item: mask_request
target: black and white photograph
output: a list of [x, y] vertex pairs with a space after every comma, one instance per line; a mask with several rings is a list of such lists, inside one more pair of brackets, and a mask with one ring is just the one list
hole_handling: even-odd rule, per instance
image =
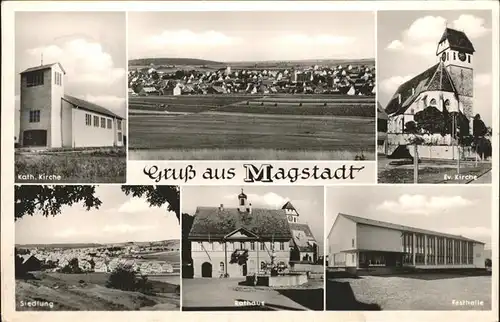
[[[360, 310], [364, 311], [379, 310], [461, 310], [488, 311], [492, 309], [492, 244], [491, 207], [492, 189], [486, 186], [450, 186], [443, 187], [437, 186], [411, 186], [394, 187], [386, 186], [328, 187], [326, 193], [327, 264], [326, 269], [326, 310]], [[355, 202], [363, 195], [363, 203]]]
[[15, 304], [18, 311], [180, 311], [180, 229], [179, 186], [130, 186], [108, 185], [104, 186], [60, 185], [54, 186], [24, 185], [15, 187]]
[[455, 10], [451, 11], [378, 11], [377, 28], [377, 66], [379, 74], [377, 127], [378, 183], [420, 183], [487, 184], [492, 182], [492, 130], [493, 122], [492, 63], [492, 12], [488, 10], [476, 10], [472, 11]]
[[128, 12], [128, 99], [130, 122], [129, 159], [134, 160], [375, 160], [376, 111], [375, 92], [375, 13], [368, 11], [292, 12], [254, 11], [207, 11], [203, 12]]
[[262, 186], [258, 187], [218, 186], [184, 186], [182, 193], [182, 311], [237, 311], [324, 310], [324, 261], [323, 248], [324, 242], [323, 187]]
[[15, 17], [15, 164], [15, 183], [126, 183], [126, 139], [126, 60], [125, 31], [126, 21], [124, 12], [16, 12]]

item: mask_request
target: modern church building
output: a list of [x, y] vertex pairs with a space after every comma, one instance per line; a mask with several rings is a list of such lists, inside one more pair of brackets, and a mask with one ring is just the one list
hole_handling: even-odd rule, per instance
[[[238, 207], [227, 207], [222, 204], [218, 207], [198, 207], [195, 213], [192, 227], [189, 233], [187, 242], [191, 243], [191, 254], [194, 277], [219, 277], [227, 274], [231, 277], [241, 277], [251, 274], [264, 272], [269, 264], [281, 264], [289, 267], [291, 261], [305, 261], [312, 262], [317, 256], [317, 244], [308, 226], [297, 221], [299, 215], [291, 203], [287, 203], [280, 209], [253, 208], [246, 195], [243, 191], [238, 196]], [[238, 263], [236, 259], [245, 252], [248, 257], [244, 263]]]
[[[435, 54], [437, 63], [426, 70], [399, 86], [385, 108], [385, 112], [388, 114], [387, 145], [385, 153], [389, 156], [407, 145], [412, 130], [407, 127], [408, 122], [414, 122], [418, 124], [419, 118], [419, 113], [429, 108], [439, 111], [445, 120], [452, 132], [445, 136], [438, 132], [429, 133], [426, 144], [422, 144], [418, 148], [419, 156], [424, 158], [451, 159], [456, 159], [458, 154], [456, 150], [456, 134], [461, 131], [470, 133], [472, 128], [473, 106], [473, 95], [474, 73], [473, 67], [475, 48], [465, 33], [451, 28], [446, 28], [442, 36], [438, 42]], [[452, 118], [449, 113], [455, 113]], [[408, 149], [411, 154], [412, 149]], [[432, 149], [428, 146], [432, 145]]]
[[64, 86], [66, 73], [61, 63], [53, 63], [29, 68], [21, 73], [19, 145], [23, 147], [71, 148], [84, 147], [102, 147], [123, 146], [125, 142], [125, 125], [124, 118], [101, 106], [65, 94]]
[[467, 238], [463, 236], [454, 235], [375, 220], [339, 213], [328, 235], [328, 267], [360, 270], [372, 267], [411, 267], [420, 269], [485, 268], [484, 246], [483, 242]]

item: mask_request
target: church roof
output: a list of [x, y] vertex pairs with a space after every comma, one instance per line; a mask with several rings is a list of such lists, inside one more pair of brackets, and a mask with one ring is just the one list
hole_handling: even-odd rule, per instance
[[[414, 101], [422, 92], [429, 91], [443, 91], [457, 93], [450, 75], [444, 66], [443, 62], [439, 62], [406, 82], [400, 85], [388, 104], [385, 110], [386, 114], [394, 114], [396, 115], [403, 114]], [[401, 95], [401, 103], [399, 102], [399, 95]]]
[[64, 100], [79, 108], [100, 114], [112, 117], [115, 117], [119, 119], [123, 119], [124, 118], [120, 116], [103, 107], [93, 103], [68, 95], [64, 95], [63, 101]]
[[59, 62], [55, 63], [48, 64], [32, 67], [29, 68], [20, 73], [21, 74], [27, 73], [35, 71], [48, 69], [57, 64], [60, 67], [64, 74], [66, 74], [65, 70]]
[[193, 224], [190, 232], [188, 238], [192, 240], [208, 240], [209, 238], [215, 240], [221, 240], [227, 235], [239, 229], [243, 228], [263, 239], [288, 240], [292, 239], [288, 221], [287, 222], [285, 211], [281, 209], [277, 210], [260, 208], [253, 208], [251, 213], [245, 212], [240, 212], [238, 208], [198, 207], [194, 216]]
[[377, 118], [380, 119], [387, 120], [388, 118], [388, 116], [384, 109], [382, 107], [380, 103], [381, 102], [377, 102]]
[[464, 32], [449, 28], [446, 28], [439, 42], [440, 43], [448, 39], [449, 46], [450, 44], [450, 49], [462, 51], [469, 53], [474, 53], [475, 50], [471, 42]]
[[423, 229], [408, 226], [397, 224], [361, 217], [339, 213], [338, 215], [349, 219], [354, 222], [361, 224], [379, 227], [397, 230], [402, 231], [410, 232], [418, 234], [425, 234], [434, 235], [439, 237], [443, 237], [450, 238], [467, 241], [483, 244], [486, 243], [479, 241], [475, 240], [459, 235], [455, 235], [444, 233]]
[[[297, 223], [289, 223], [290, 229], [292, 232], [292, 238], [294, 243], [299, 250], [300, 251], [314, 251], [310, 241], [316, 242], [316, 241], [310, 229], [309, 225], [305, 224]], [[293, 231], [301, 233], [299, 238], [299, 234], [293, 232]]]

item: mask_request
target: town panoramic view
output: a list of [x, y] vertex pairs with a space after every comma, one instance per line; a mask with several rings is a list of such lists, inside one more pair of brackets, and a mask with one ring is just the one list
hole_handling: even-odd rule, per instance
[[[375, 160], [375, 45], [373, 35], [366, 31], [374, 29], [374, 14], [369, 12], [302, 13], [284, 12], [262, 12], [257, 24], [253, 13], [237, 12], [167, 12], [134, 12], [129, 14], [128, 25], [129, 70], [128, 74], [130, 159], [198, 159], [357, 160]], [[343, 23], [349, 23], [350, 29], [342, 28]], [[163, 25], [157, 21], [169, 21]]]
[[[16, 186], [15, 195], [15, 241], [16, 309], [20, 311], [76, 311], [180, 310], [180, 228], [178, 216], [179, 191], [177, 186], [41, 186], [31, 185], [27, 186]], [[152, 195], [159, 202], [154, 205], [148, 203]]]

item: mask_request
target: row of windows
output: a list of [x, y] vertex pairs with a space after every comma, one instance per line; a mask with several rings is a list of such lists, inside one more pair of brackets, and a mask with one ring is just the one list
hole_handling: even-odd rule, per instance
[[26, 75], [26, 83], [27, 87], [30, 87], [42, 85], [44, 84], [44, 72], [42, 71], [38, 71], [36, 72], [32, 72]]
[[425, 245], [424, 243], [425, 239], [424, 235], [417, 234], [414, 239], [411, 233], [404, 233], [402, 237], [404, 254], [403, 259], [403, 263], [412, 263], [413, 259], [413, 241], [415, 240], [415, 264], [425, 264], [425, 255], [427, 255], [427, 264], [436, 264], [440, 265], [447, 264], [473, 264], [473, 243], [465, 241], [455, 241], [441, 237], [427, 236], [427, 254], [424, 253]]
[[[104, 118], [106, 117], [93, 116], [93, 123], [94, 127], [98, 127], [111, 129], [112, 127], [112, 120], [110, 119]], [[88, 126], [92, 126], [92, 118], [91, 114], [86, 113], [85, 116], [85, 125]]]
[[[285, 243], [283, 242], [269, 243], [271, 242], [227, 242], [226, 245], [228, 251], [231, 251], [241, 249], [247, 249], [251, 251], [256, 251], [257, 246], [260, 251], [272, 251], [276, 250], [285, 251]], [[213, 242], [203, 243], [199, 242], [193, 244], [193, 251], [204, 251], [202, 250], [211, 251], [224, 251], [224, 242]]]
[[[468, 63], [472, 62], [471, 61], [471, 55], [469, 54], [462, 54], [465, 55], [466, 57], [467, 58], [463, 57], [463, 59], [457, 58], [457, 53], [455, 52], [453, 52], [453, 60], [458, 60], [463, 61], [467, 60]], [[441, 59], [444, 61], [450, 61], [450, 57], [449, 52], [445, 52], [447, 53], [443, 53]]]
[[58, 85], [62, 86], [62, 74], [58, 72], [54, 72], [56, 73], [53, 75], [55, 75], [54, 80], [55, 84]]

